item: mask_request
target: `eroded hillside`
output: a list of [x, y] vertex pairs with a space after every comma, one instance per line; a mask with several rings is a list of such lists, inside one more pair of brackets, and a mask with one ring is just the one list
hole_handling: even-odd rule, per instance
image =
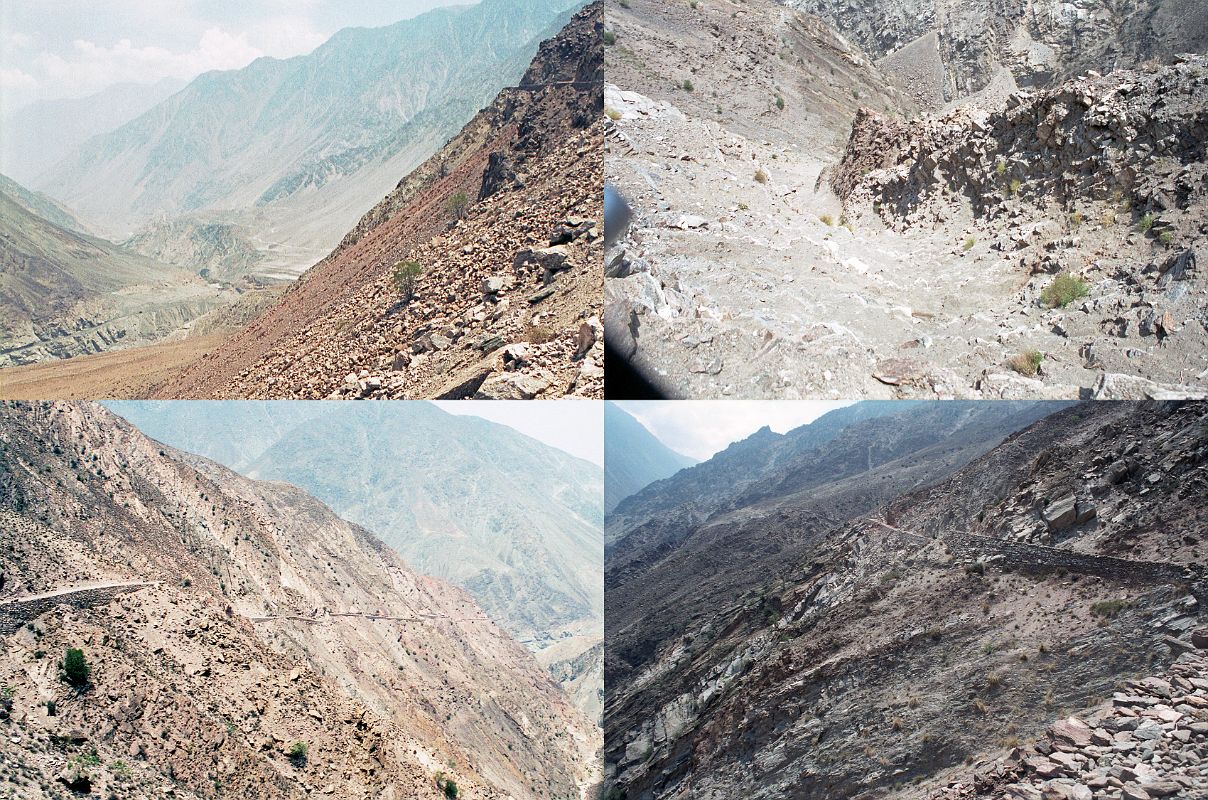
[[[606, 661], [624, 673], [606, 697], [607, 774], [613, 798], [744, 797], [925, 796], [937, 787], [952, 791], [941, 796], [1083, 797], [1095, 786], [1111, 798], [1165, 784], [1151, 796], [1204, 793], [1203, 776], [1181, 766], [1200, 749], [1207, 715], [1197, 695], [1206, 645], [1201, 605], [1208, 597], [1202, 564], [1208, 460], [1208, 410], [1202, 403], [1087, 403], [1051, 413], [965, 465], [923, 479], [824, 527], [811, 527], [807, 498], [833, 495], [824, 485], [768, 514], [754, 504], [729, 540], [746, 542], [747, 579], [711, 604], [685, 605], [676, 622], [656, 629], [640, 618], [652, 608], [648, 601], [621, 613], [615, 626], [626, 649]], [[663, 598], [699, 596], [696, 584], [676, 576], [671, 554], [641, 578], [661, 586]], [[691, 533], [679, 553], [724, 536], [721, 522]], [[1045, 744], [1045, 727], [1076, 711], [1084, 720], [1056, 726], [1063, 744]], [[869, 486], [891, 479], [908, 459], [866, 473]], [[1098, 703], [1108, 698], [1133, 724], [1110, 723]], [[1039, 738], [1040, 745], [1001, 763], [1014, 747]], [[613, 591], [613, 557], [625, 549], [624, 539], [609, 558], [606, 587]], [[1170, 670], [1175, 689], [1145, 679]], [[1017, 778], [1029, 784], [1011, 795], [996, 794]], [[971, 763], [978, 771], [976, 791], [968, 780]]]
[[83, 232], [68, 210], [6, 179], [0, 190], [0, 334], [0, 368], [145, 345], [187, 327], [201, 317], [239, 301], [240, 290], [212, 285], [186, 270], [147, 258], [127, 249]]
[[[509, 88], [363, 218], [331, 255], [306, 273], [279, 303], [215, 352], [160, 389], [161, 397], [230, 397], [515, 398], [603, 395], [600, 312], [601, 202], [601, 6], [596, 3], [579, 12], [557, 36], [543, 43], [519, 86]], [[395, 277], [399, 264], [413, 264], [411, 286], [403, 288]]]
[[[160, 446], [98, 406], [65, 404], [10, 405], [0, 411], [0, 501], [3, 505], [5, 590], [0, 602], [0, 679], [9, 694], [1, 753], [8, 790], [22, 797], [56, 797], [85, 777], [93, 790], [133, 797], [162, 796], [163, 787], [184, 797], [301, 797], [316, 793], [342, 797], [442, 797], [441, 782], [452, 778], [465, 796], [573, 798], [591, 783], [597, 735], [526, 651], [494, 625], [463, 591], [415, 573], [382, 544], [291, 485], [249, 481], [205, 460]], [[58, 662], [69, 647], [81, 648], [91, 668], [88, 688], [75, 690], [60, 678]]]

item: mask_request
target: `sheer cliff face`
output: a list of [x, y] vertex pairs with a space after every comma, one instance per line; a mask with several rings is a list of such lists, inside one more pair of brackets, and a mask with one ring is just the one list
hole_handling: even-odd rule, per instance
[[[663, 604], [637, 590], [616, 592], [624, 600], [609, 617], [608, 691], [605, 712], [607, 785], [622, 797], [836, 797], [876, 790], [892, 797], [926, 796], [926, 789], [968, 777], [967, 763], [1004, 754], [1065, 715], [1095, 706], [1124, 683], [1165, 671], [1181, 654], [1203, 646], [1201, 605], [1208, 597], [1202, 564], [1207, 515], [1208, 406], [1201, 403], [1093, 403], [1064, 408], [995, 434], [995, 442], [970, 459], [935, 460], [965, 437], [960, 433], [870, 470], [862, 482], [892, 489], [879, 497], [852, 492], [853, 478], [818, 483], [805, 495], [769, 495], [694, 529], [681, 542], [667, 541], [654, 563], [619, 567], [626, 540], [616, 546], [607, 563], [606, 588], [657, 584]], [[710, 558], [742, 583], [688, 581], [676, 563]], [[828, 443], [816, 463], [835, 460], [845, 445], [841, 436]], [[708, 547], [713, 542], [742, 543], [742, 551]], [[907, 424], [898, 420], [893, 435], [908, 438]], [[1182, 722], [1159, 733], [1164, 742]]]
[[[496, 627], [463, 591], [413, 572], [382, 544], [291, 485], [250, 481], [207, 461], [160, 446], [97, 405], [43, 404], [0, 408], [0, 493], [6, 582], [0, 608], [0, 681], [12, 690], [12, 734], [0, 751], [10, 788], [21, 796], [48, 796], [39, 784], [65, 767], [88, 773], [93, 785], [139, 796], [171, 779], [185, 796], [297, 797], [334, 786], [342, 797], [440, 797], [439, 783], [451, 777], [466, 793], [486, 797], [576, 796], [592, 778], [593, 726], [575, 710], [526, 651]], [[55, 664], [69, 646], [82, 649], [92, 668], [91, 688], [78, 694], [60, 680]], [[287, 756], [296, 741], [309, 745], [306, 757]]]

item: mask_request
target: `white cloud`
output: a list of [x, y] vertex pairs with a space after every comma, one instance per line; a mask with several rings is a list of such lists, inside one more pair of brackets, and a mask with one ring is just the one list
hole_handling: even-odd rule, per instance
[[26, 34], [18, 32], [4, 34], [3, 41], [3, 46], [7, 48], [19, 49], [23, 49], [31, 47], [33, 43], [32, 37]]
[[783, 433], [811, 422], [829, 411], [852, 404], [848, 402], [811, 401], [621, 401], [616, 404], [636, 418], [667, 446], [685, 455], [705, 460], [733, 443], [749, 436], [765, 425], [778, 433]]
[[178, 54], [158, 46], [135, 46], [130, 39], [122, 39], [111, 47], [104, 47], [87, 40], [77, 39], [66, 57], [53, 52], [43, 52], [33, 60], [41, 76], [41, 90], [50, 96], [86, 95], [118, 82], [151, 83], [167, 77], [188, 79], [208, 70], [234, 69], [244, 66], [265, 53], [248, 43], [246, 34], [233, 35], [219, 28], [210, 28], [204, 32], [194, 50]]

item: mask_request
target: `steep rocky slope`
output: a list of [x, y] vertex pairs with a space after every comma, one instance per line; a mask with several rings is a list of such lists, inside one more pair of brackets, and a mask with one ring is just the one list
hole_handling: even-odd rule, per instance
[[1126, 3], [1103, 3], [1091, 1], [994, 3], [983, 0], [907, 0], [891, 3], [853, 0], [787, 0], [787, 5], [820, 15], [886, 68], [900, 71], [910, 78], [919, 97], [939, 103], [960, 98], [985, 89], [1004, 73], [1019, 86], [1041, 86], [1093, 70], [1105, 71], [1147, 63], [1168, 63], [1176, 54], [1208, 50], [1208, 13], [1202, 4], [1185, 0], [1143, 0]]
[[555, 675], [573, 691], [600, 665], [577, 668], [574, 660], [602, 642], [604, 619], [602, 569], [603, 477], [599, 468], [502, 426], [474, 417], [452, 415], [429, 403], [303, 403], [284, 402], [124, 402], [106, 404], [153, 438], [215, 460], [251, 478], [284, 481], [303, 488], [347, 520], [365, 526], [421, 573], [450, 581], [466, 589], [493, 620], [523, 642]]
[[[23, 797], [58, 797], [84, 774], [94, 790], [120, 796], [251, 797], [441, 797], [440, 782], [450, 777], [468, 797], [579, 797], [592, 775], [593, 726], [576, 711], [523, 649], [494, 626], [463, 591], [413, 572], [382, 543], [290, 485], [249, 481], [213, 463], [154, 442], [98, 406], [65, 404], [9, 405], [0, 410], [0, 471], [5, 588], [0, 604], [0, 678], [8, 697], [0, 755], [7, 792]], [[61, 680], [56, 663], [70, 646], [82, 649], [91, 668], [90, 686], [77, 692]], [[308, 744], [308, 752], [289, 757], [295, 741]]]
[[694, 464], [695, 460], [674, 451], [664, 445], [640, 422], [614, 403], [605, 403], [605, 512], [610, 511], [622, 500], [655, 481], [669, 477], [680, 470]]
[[[579, 12], [556, 37], [544, 42], [519, 85], [505, 90], [437, 153], [407, 177], [358, 223], [331, 255], [308, 272], [277, 305], [215, 353], [160, 389], [162, 397], [445, 397], [517, 398], [602, 395], [599, 261], [602, 247], [596, 224], [601, 212], [601, 7], [596, 3]], [[403, 289], [393, 276], [398, 265], [412, 263], [413, 286]]]
[[[712, 526], [713, 540], [744, 543], [745, 580], [707, 603], [674, 602], [678, 619], [668, 626], [647, 599], [609, 619], [609, 640], [623, 642], [624, 651], [608, 655], [609, 691], [606, 700], [607, 773], [612, 797], [921, 797], [940, 787], [969, 786], [970, 764], [984, 766], [1071, 712], [1088, 713], [1126, 681], [1201, 662], [1176, 659], [1207, 641], [1191, 633], [1204, 624], [1200, 605], [1208, 599], [1203, 562], [1208, 460], [1208, 407], [1194, 403], [1091, 403], [1060, 410], [1011, 435], [965, 466], [952, 464], [854, 508], [824, 485], [778, 506], [776, 514], [747, 513], [741, 537]], [[1128, 693], [1114, 703], [1156, 737], [1118, 736], [1118, 751], [1144, 762], [1145, 781], [1185, 779], [1188, 794], [1202, 779], [1165, 753], [1196, 734], [1185, 722], [1205, 721], [1196, 701], [1151, 723]], [[1110, 759], [1090, 765], [1083, 756], [1065, 764], [1061, 755], [1047, 778], [1077, 777], [1101, 767], [1117, 781], [1098, 785], [1116, 798], [1126, 780]], [[701, 590], [670, 568], [670, 558], [641, 578], [660, 585], [664, 596], [693, 600]], [[866, 483], [894, 482], [909, 458], [868, 473]], [[736, 561], [731, 549], [702, 547], [704, 528], [692, 535], [701, 557]], [[1074, 782], [1060, 779], [1045, 797], [1087, 797], [1091, 794], [1058, 794]], [[988, 796], [1041, 797], [992, 793], [987, 768], [977, 784]], [[822, 526], [810, 524], [828, 508], [845, 512]], [[605, 580], [611, 596], [615, 571], [611, 554]]]
[[[1201, 8], [1178, 17], [1179, 3], [1084, 7], [995, 6], [986, 25], [980, 4], [840, 4], [825, 1], [800, 4], [829, 18], [800, 17], [819, 31], [801, 57], [792, 55], [793, 38], [775, 33], [774, 12], [755, 4], [665, 8], [640, 2], [609, 9], [618, 79], [605, 100], [615, 114], [605, 170], [636, 207], [631, 234], [606, 255], [606, 325], [620, 353], [632, 359], [666, 394], [697, 397], [1046, 398], [1128, 398], [1202, 396], [1208, 383], [1203, 290], [1193, 264], [1202, 247], [1205, 57], [1177, 54], [1182, 40], [1202, 51]], [[1170, 32], [1149, 40], [1153, 53], [1127, 55], [1128, 45], [1144, 41], [1134, 24]], [[1005, 56], [1009, 41], [1039, 56], [1045, 67]], [[677, 45], [632, 56], [648, 33]], [[752, 90], [717, 78], [750, 69]], [[1115, 55], [1091, 58], [1091, 42], [1119, 44]], [[1061, 49], [1041, 35], [1050, 24], [1060, 28]], [[844, 57], [831, 73], [817, 65], [836, 53]], [[758, 139], [742, 129], [757, 120], [766, 124]], [[961, 90], [945, 108], [945, 80]], [[1085, 69], [1135, 66], [1103, 75]], [[947, 110], [919, 117], [919, 107]], [[750, 64], [756, 45], [766, 57]]]
[[486, 0], [482, 3], [435, 9], [385, 27], [342, 29], [311, 53], [288, 59], [260, 58], [240, 70], [207, 72], [150, 110], [117, 129], [89, 140], [41, 179], [36, 186], [77, 209], [114, 238], [124, 238], [155, 222], [188, 215], [204, 222], [239, 222], [251, 234], [238, 243], [262, 255], [255, 270], [295, 276], [327, 254], [349, 227], [405, 174], [434, 152], [503, 87], [522, 73], [540, 41], [557, 30], [577, 5], [573, 0]]
[[[145, 344], [177, 331], [196, 318], [237, 300], [237, 292], [212, 286], [191, 273], [141, 256], [109, 242], [80, 232], [71, 213], [6, 179], [0, 192], [0, 368]], [[60, 225], [42, 216], [43, 212], [58, 220]]]

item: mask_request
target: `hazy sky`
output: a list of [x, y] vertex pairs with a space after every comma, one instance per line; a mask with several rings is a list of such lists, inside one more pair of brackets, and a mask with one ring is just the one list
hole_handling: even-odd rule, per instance
[[603, 403], [574, 400], [556, 401], [434, 401], [442, 410], [454, 414], [476, 416], [508, 426], [539, 441], [603, 467]]
[[809, 401], [721, 401], [620, 401], [616, 404], [636, 418], [667, 446], [682, 454], [705, 460], [734, 442], [746, 438], [765, 425], [780, 434], [810, 422], [829, 411], [852, 404], [848, 402]]
[[120, 82], [152, 83], [164, 78], [189, 79], [210, 69], [239, 69], [261, 55], [284, 57], [310, 52], [337, 30], [351, 26], [372, 27], [386, 25], [443, 5], [472, 5], [473, 0], [204, 0], [3, 0], [0, 4], [0, 107], [8, 111], [39, 99], [85, 96]]

